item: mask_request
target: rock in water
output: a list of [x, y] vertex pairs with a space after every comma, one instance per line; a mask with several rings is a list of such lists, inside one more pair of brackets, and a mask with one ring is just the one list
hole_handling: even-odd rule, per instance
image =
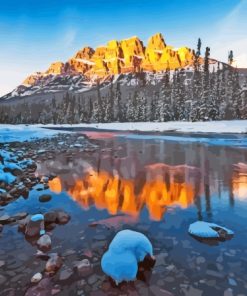
[[53, 197], [49, 194], [44, 194], [40, 196], [39, 199], [40, 202], [47, 202], [51, 200], [52, 198]]
[[88, 259], [83, 259], [82, 261], [76, 262], [75, 267], [74, 265], [74, 269], [79, 276], [83, 276], [84, 277], [89, 275], [93, 272], [93, 268]]
[[41, 281], [42, 277], [42, 274], [40, 273], [36, 273], [36, 275], [35, 273], [31, 279], [32, 284], [33, 283], [37, 283]]
[[51, 255], [50, 253], [50, 258], [47, 262], [46, 264], [46, 268], [45, 268], [48, 273], [54, 273], [59, 270], [62, 265], [62, 258], [56, 253], [52, 253]]
[[45, 213], [44, 217], [45, 221], [45, 224], [48, 224], [55, 223], [57, 218], [57, 213], [54, 211], [49, 212]]
[[117, 283], [124, 281], [131, 281], [135, 280], [137, 275], [138, 269], [138, 263], [144, 261], [145, 257], [148, 255], [153, 258], [153, 249], [151, 243], [146, 236], [141, 233], [129, 230], [123, 230], [118, 232], [112, 241], [107, 252], [103, 255], [101, 263], [102, 269], [105, 273], [113, 279]]
[[50, 250], [51, 248], [51, 239], [49, 235], [47, 234], [45, 234], [41, 236], [37, 242], [38, 249], [44, 252], [46, 252]]
[[68, 281], [73, 275], [73, 271], [69, 268], [65, 268], [61, 270], [60, 269], [59, 280], [59, 281], [64, 282]]
[[5, 214], [1, 216], [0, 217], [0, 223], [2, 224], [6, 224], [10, 222], [11, 222], [11, 217], [9, 215]]
[[58, 211], [57, 214], [57, 218], [56, 222], [59, 224], [64, 224], [68, 223], [68, 222], [70, 219], [70, 215], [63, 211]]
[[28, 223], [27, 223], [25, 231], [25, 236], [28, 238], [37, 237], [44, 234], [44, 216], [41, 214], [35, 214], [37, 215], [33, 215]]
[[224, 240], [230, 238], [234, 235], [234, 232], [231, 230], [217, 224], [202, 221], [198, 221], [191, 224], [188, 231], [192, 236], [203, 239], [217, 239], [221, 240], [222, 239]]

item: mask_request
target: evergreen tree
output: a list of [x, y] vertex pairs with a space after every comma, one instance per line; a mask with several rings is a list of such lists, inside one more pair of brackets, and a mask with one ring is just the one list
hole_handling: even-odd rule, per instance
[[229, 65], [232, 65], [233, 61], [233, 52], [231, 49], [228, 55], [228, 61]]

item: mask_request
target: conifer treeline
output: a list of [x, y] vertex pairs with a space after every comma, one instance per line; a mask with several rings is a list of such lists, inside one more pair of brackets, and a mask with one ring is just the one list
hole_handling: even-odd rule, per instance
[[[233, 119], [247, 119], [247, 86], [245, 83], [241, 88], [239, 81], [239, 73], [235, 68], [228, 66], [221, 67], [219, 62], [216, 69], [210, 70], [210, 50], [207, 46], [202, 66], [200, 60], [201, 42], [199, 38], [194, 61], [194, 70], [190, 72], [183, 69], [172, 71], [166, 70], [161, 81], [152, 93], [147, 92], [147, 86], [149, 82], [146, 79], [145, 73], [139, 73], [139, 79], [142, 85], [137, 86], [126, 94], [126, 87], [123, 95], [121, 80], [114, 83], [110, 83], [107, 93], [102, 94], [100, 85], [97, 85], [97, 90], [94, 95], [76, 95], [68, 93], [58, 102], [53, 98], [50, 105], [43, 105], [36, 103], [34, 106], [25, 102], [17, 110], [25, 110], [17, 112], [13, 107], [0, 106], [0, 123], [70, 123], [109, 122], [120, 121], [118, 122], [137, 121], [199, 121]], [[231, 51], [228, 59], [233, 59], [233, 54]]]

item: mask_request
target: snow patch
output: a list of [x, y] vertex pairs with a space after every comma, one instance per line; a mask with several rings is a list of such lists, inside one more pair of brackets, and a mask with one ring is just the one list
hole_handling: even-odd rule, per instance
[[223, 234], [225, 236], [233, 236], [234, 234], [235, 233], [231, 230], [217, 224], [213, 223], [206, 222], [202, 221], [198, 221], [191, 224], [188, 231], [190, 234], [199, 238], [207, 238], [207, 239], [211, 238], [218, 239], [222, 238]]
[[125, 281], [132, 281], [136, 279], [138, 268], [138, 262], [143, 261], [146, 255], [153, 256], [153, 249], [151, 243], [145, 235], [141, 233], [130, 230], [123, 230], [118, 232], [112, 241], [107, 252], [103, 255], [101, 263], [102, 269], [104, 272], [118, 283]]

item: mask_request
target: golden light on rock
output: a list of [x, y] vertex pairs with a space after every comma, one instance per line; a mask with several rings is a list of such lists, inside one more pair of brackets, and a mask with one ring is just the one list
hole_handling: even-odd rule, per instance
[[37, 73], [31, 75], [25, 79], [24, 84], [33, 85], [38, 79], [48, 75], [66, 74], [83, 74], [89, 78], [93, 76], [96, 76], [100, 78], [115, 74], [135, 72], [146, 71], [163, 71], [167, 69], [176, 69], [192, 65], [194, 57], [192, 50], [186, 47], [182, 47], [178, 49], [174, 49], [173, 47], [166, 44], [164, 38], [160, 32], [150, 37], [146, 47], [138, 37], [134, 36], [120, 41], [114, 40], [109, 41], [106, 46], [100, 46], [95, 49], [87, 46], [78, 51], [76, 54], [65, 63], [59, 62], [52, 63], [48, 70], [43, 73]]

